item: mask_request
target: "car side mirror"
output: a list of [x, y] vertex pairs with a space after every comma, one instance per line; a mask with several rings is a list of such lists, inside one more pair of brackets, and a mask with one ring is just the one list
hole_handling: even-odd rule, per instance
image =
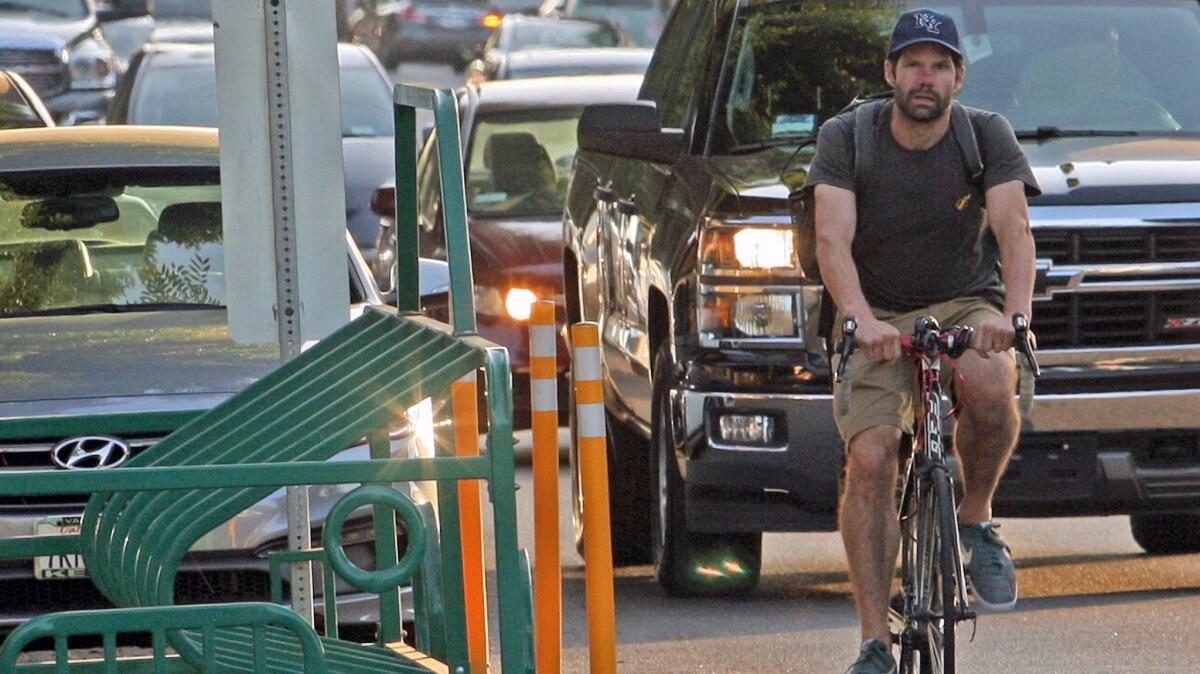
[[582, 112], [578, 126], [578, 144], [580, 149], [624, 158], [645, 160], [663, 163], [674, 163], [686, 144], [686, 133], [681, 129], [661, 128], [656, 104], [652, 101], [637, 101], [632, 103], [599, 104], [586, 106]]

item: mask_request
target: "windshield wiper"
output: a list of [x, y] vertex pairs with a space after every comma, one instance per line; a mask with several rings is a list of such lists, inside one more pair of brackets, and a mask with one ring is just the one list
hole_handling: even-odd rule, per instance
[[1131, 137], [1139, 135], [1137, 131], [1119, 130], [1077, 129], [1065, 129], [1055, 126], [1040, 126], [1033, 130], [1023, 130], [1015, 132], [1018, 139], [1031, 139], [1036, 140], [1056, 138], [1093, 137]]
[[730, 148], [724, 153], [734, 155], [754, 152], [774, 147], [804, 145], [814, 143], [817, 139], [813, 136], [791, 136], [789, 137], [781, 137], [757, 142], [739, 145]]
[[223, 305], [178, 302], [174, 303], [112, 304], [108, 303], [51, 308], [38, 310], [13, 312], [0, 314], [0, 318], [11, 318], [37, 316], [77, 315], [83, 315], [95, 313], [125, 313], [163, 311], [180, 311], [225, 309]]

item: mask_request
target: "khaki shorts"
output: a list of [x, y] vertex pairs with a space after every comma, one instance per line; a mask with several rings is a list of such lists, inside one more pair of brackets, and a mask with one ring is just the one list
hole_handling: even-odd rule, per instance
[[[913, 409], [912, 400], [914, 365], [905, 359], [890, 367], [884, 363], [871, 361], [860, 351], [856, 350], [849, 358], [843, 383], [834, 385], [834, 417], [843, 440], [847, 443], [857, 434], [872, 427], [883, 426], [898, 428], [910, 435], [913, 429]], [[941, 326], [964, 325], [976, 327], [984, 320], [1001, 316], [1000, 310], [982, 298], [971, 297], [946, 301], [920, 310], [898, 314], [881, 310], [873, 310], [875, 317], [894, 326], [904, 334], [910, 334], [916, 319], [922, 316], [933, 316]], [[834, 331], [840, 330], [842, 318], [839, 312]], [[834, 356], [834, 368], [839, 359]], [[835, 331], [835, 343], [839, 339]]]

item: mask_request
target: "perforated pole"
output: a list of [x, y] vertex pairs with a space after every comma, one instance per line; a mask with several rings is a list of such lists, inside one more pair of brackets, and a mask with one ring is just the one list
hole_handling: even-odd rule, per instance
[[[476, 480], [464, 480], [459, 482], [460, 533], [462, 550], [464, 600], [466, 612], [467, 646], [471, 672], [488, 672], [487, 600], [484, 576], [485, 570], [480, 481]], [[479, 457], [479, 424], [477, 402], [477, 374], [473, 372], [452, 383], [452, 400], [456, 457]]]
[[542, 674], [557, 674], [561, 668], [562, 628], [562, 601], [558, 498], [559, 470], [557, 384], [557, 347], [554, 302], [542, 299], [534, 304], [529, 322], [530, 342], [530, 371], [535, 547], [534, 588], [535, 598], [535, 637], [537, 671]]
[[588, 614], [590, 673], [595, 674], [616, 674], [616, 634], [608, 475], [606, 449], [606, 432], [598, 325], [590, 321], [572, 325], [572, 364], [575, 382], [578, 456], [584, 500], [585, 579]]

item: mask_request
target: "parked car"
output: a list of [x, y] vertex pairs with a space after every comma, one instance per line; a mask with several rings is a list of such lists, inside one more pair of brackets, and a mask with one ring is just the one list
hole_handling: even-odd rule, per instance
[[[747, 592], [759, 577], [762, 531], [834, 531], [844, 447], [833, 425], [826, 344], [815, 332], [822, 290], [801, 262], [808, 240], [793, 226], [785, 200], [803, 182], [817, 129], [856, 96], [887, 90], [881, 71], [890, 25], [915, 2], [865, 6], [807, 2], [726, 3], [680, 0], [658, 45], [637, 104], [588, 108], [579, 124], [580, 148], [564, 210], [564, 260], [569, 321], [599, 321], [609, 427], [614, 554], [624, 562], [655, 560], [658, 579], [672, 593]], [[1078, 0], [1019, 5], [981, 0], [970, 7], [932, 3], [961, 22], [968, 71], [962, 101], [1009, 117], [1045, 193], [1029, 202], [1041, 280], [1032, 318], [1043, 375], [1016, 454], [995, 498], [996, 515], [1063, 516], [1132, 514], [1132, 535], [1147, 551], [1200, 551], [1200, 408], [1196, 382], [1200, 380], [1200, 190], [1200, 105], [1200, 3], [1153, 0], [1128, 6]], [[739, 248], [772, 240], [791, 262], [779, 267]]]
[[99, 29], [105, 40], [112, 48], [117, 57], [120, 72], [126, 68], [129, 60], [151, 37], [155, 30], [155, 19], [147, 12], [153, 5], [153, 1], [143, 0], [94, 0], [97, 15], [100, 19]]
[[[471, 85], [458, 90], [462, 137], [465, 143], [464, 166], [466, 197], [479, 334], [509, 349], [513, 379], [514, 425], [527, 428], [530, 423], [528, 316], [534, 300], [555, 300], [562, 320], [561, 219], [566, 181], [576, 150], [575, 127], [582, 107], [592, 102], [632, 101], [642, 78], [637, 75], [556, 78]], [[418, 161], [419, 249], [422, 257], [446, 259], [435, 132], [423, 147]], [[379, 260], [392, 264], [395, 247], [395, 184], [384, 185], [374, 201], [383, 221]], [[565, 415], [569, 390], [564, 378], [569, 356], [559, 339], [559, 409]]]
[[[346, 222], [369, 264], [374, 266], [379, 229], [378, 218], [370, 211], [370, 198], [381, 181], [394, 174], [394, 123], [392, 113], [392, 83], [373, 54], [362, 46], [342, 43], [338, 47], [341, 80], [343, 153], [345, 168]], [[217, 126], [216, 80], [213, 45], [150, 44], [134, 58], [113, 102], [108, 123]]]
[[113, 22], [146, 14], [146, 0], [134, 1], [98, 13], [91, 2], [83, 0], [11, 0], [0, 4], [0, 67], [16, 71], [33, 87], [57, 122], [67, 124], [102, 121], [119, 74], [121, 61], [100, 32], [101, 22]]
[[631, 48], [577, 49], [541, 49], [511, 52], [497, 56], [493, 64], [468, 69], [467, 81], [476, 83], [492, 80], [504, 80], [587, 75], [644, 74], [653, 53], [651, 49]]
[[466, 79], [470, 82], [479, 82], [491, 79], [504, 79], [496, 76], [497, 71], [505, 64], [507, 55], [519, 51], [539, 49], [586, 48], [607, 48], [632, 46], [629, 36], [614, 25], [601, 21], [553, 19], [516, 15], [507, 15], [493, 34], [483, 46], [480, 56], [467, 66]]
[[156, 42], [189, 43], [212, 43], [214, 39], [211, 0], [154, 0], [152, 13], [155, 21], [154, 31], [150, 39]]
[[663, 0], [545, 0], [539, 11], [540, 15], [550, 17], [555, 16], [565, 18], [596, 19], [605, 20], [621, 27], [629, 33], [638, 46], [652, 48], [656, 43], [664, 27], [669, 7]]
[[[154, 450], [155, 443], [180, 425], [239, 391], [279, 365], [276, 345], [240, 345], [230, 340], [225, 308], [226, 294], [216, 129], [95, 126], [4, 131], [0, 136], [0, 350], [6, 356], [0, 394], [0, 470], [50, 469], [118, 469], [126, 458]], [[286, 548], [286, 499], [282, 489], [203, 538], [188, 555], [176, 584], [176, 603], [269, 599], [267, 553]], [[107, 604], [85, 579], [78, 557], [0, 561], [0, 629], [48, 610], [95, 608]], [[84, 502], [76, 495], [45, 498], [0, 499], [0, 538], [69, 528]], [[382, 301], [367, 267], [347, 234], [345, 251], [352, 315]], [[73, 438], [39, 436], [34, 423], [28, 436], [12, 434], [15, 419], [103, 415], [105, 420]], [[339, 621], [347, 626], [374, 623], [377, 613], [373, 596], [339, 586]], [[314, 527], [319, 530], [328, 510], [347, 489], [320, 487], [309, 491]], [[421, 273], [426, 297], [445, 302], [445, 263], [426, 261]], [[372, 525], [359, 520], [346, 553], [361, 566], [373, 551]], [[395, 428], [395, 451], [409, 452], [413, 427]], [[339, 455], [339, 459], [367, 459], [368, 448], [358, 445]]]
[[55, 122], [36, 93], [20, 75], [10, 70], [0, 70], [0, 129], [30, 128], [55, 126]]
[[367, 45], [379, 58], [388, 70], [395, 69], [402, 61], [429, 61], [447, 63], [461, 72], [501, 21], [503, 13], [487, 0], [403, 0], [399, 2], [387, 2], [376, 0], [360, 0], [360, 6], [349, 18], [349, 28], [353, 42]]

